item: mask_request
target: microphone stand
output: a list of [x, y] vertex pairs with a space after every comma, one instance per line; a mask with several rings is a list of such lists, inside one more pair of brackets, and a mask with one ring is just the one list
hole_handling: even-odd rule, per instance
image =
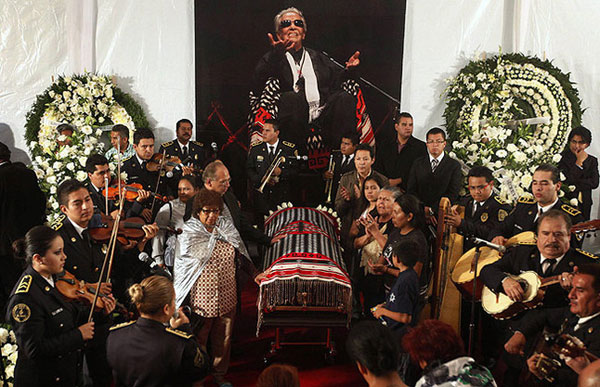
[[477, 243], [475, 247], [475, 254], [473, 266], [474, 270], [473, 288], [473, 292], [471, 300], [471, 312], [469, 326], [469, 335], [468, 352], [468, 356], [472, 356], [473, 343], [474, 339], [475, 323], [475, 317], [477, 285], [478, 272], [477, 272], [480, 255], [481, 244]]
[[[360, 81], [374, 89], [384, 96], [386, 97], [393, 102], [400, 106], [400, 100], [397, 99], [392, 96], [377, 86], [362, 77], [358, 77]], [[346, 69], [346, 67], [340, 63], [338, 62], [326, 52], [322, 51], [320, 52], [324, 55], [336, 65], [342, 69]]]

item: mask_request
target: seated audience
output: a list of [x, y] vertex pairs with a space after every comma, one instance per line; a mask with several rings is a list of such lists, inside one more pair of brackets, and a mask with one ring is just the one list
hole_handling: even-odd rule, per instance
[[590, 130], [581, 126], [572, 130], [568, 137], [568, 146], [562, 153], [562, 158], [558, 165], [559, 169], [563, 172], [566, 177], [565, 184], [575, 186], [575, 190], [567, 193], [567, 198], [572, 199], [577, 199], [584, 220], [589, 220], [592, 206], [592, 190], [598, 187], [599, 181], [598, 163], [597, 158], [587, 153], [586, 150], [592, 142], [592, 136]]
[[416, 382], [416, 387], [449, 386], [484, 386], [489, 387], [496, 386], [496, 382], [488, 369], [476, 363], [473, 358], [465, 356], [464, 346], [462, 340], [449, 324], [436, 320], [424, 320], [406, 334], [402, 340], [402, 346], [409, 354], [413, 362], [417, 363], [423, 370], [423, 376]]
[[397, 372], [399, 349], [398, 343], [388, 328], [374, 321], [362, 321], [352, 328], [348, 336], [346, 343], [346, 349], [349, 356], [356, 364], [359, 371], [370, 387], [381, 386], [405, 386]]
[[284, 364], [273, 364], [262, 371], [256, 383], [256, 387], [300, 387], [300, 383], [298, 374], [298, 370], [295, 366]]
[[191, 331], [188, 317], [183, 312], [183, 308], [175, 309], [175, 293], [172, 282], [164, 276], [151, 276], [130, 287], [128, 292], [141, 316], [136, 320], [117, 325], [111, 328], [107, 343], [107, 355], [116, 386], [163, 386], [167, 385], [188, 386], [207, 375], [210, 367], [208, 355], [199, 345]]

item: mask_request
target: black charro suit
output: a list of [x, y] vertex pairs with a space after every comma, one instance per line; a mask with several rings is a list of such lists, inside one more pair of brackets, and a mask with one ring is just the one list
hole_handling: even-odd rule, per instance
[[[600, 316], [597, 316], [583, 323], [575, 330], [579, 317], [569, 311], [569, 307], [562, 308], [543, 309], [533, 311], [523, 318], [515, 329], [524, 334], [528, 341], [533, 338], [546, 327], [559, 334], [567, 334], [579, 338], [585, 346], [586, 350], [595, 355], [600, 357]], [[572, 369], [565, 365], [563, 360], [563, 365], [553, 374], [555, 381], [551, 384], [545, 381], [541, 385], [556, 386], [577, 386], [578, 375]]]
[[[491, 231], [506, 218], [511, 210], [510, 205], [502, 200], [494, 193], [485, 201], [483, 205], [478, 205], [477, 211], [473, 214], [473, 199], [470, 195], [459, 200], [459, 204], [465, 207], [465, 214], [461, 224], [458, 228], [459, 233], [466, 237], [473, 236], [483, 239], [487, 239]], [[475, 245], [471, 242], [465, 239], [464, 247], [464, 251], [467, 251]]]
[[200, 347], [191, 330], [190, 324], [184, 324], [178, 329], [167, 328], [161, 322], [140, 317], [137, 321], [132, 321], [112, 327], [107, 342], [107, 355], [112, 368], [116, 386], [192, 386], [192, 382], [203, 378], [209, 373], [211, 363], [208, 355], [204, 349]]
[[[102, 268], [107, 244], [101, 244], [91, 240], [89, 245], [76, 230], [68, 217], [62, 216], [50, 226], [55, 229], [64, 240], [64, 252], [67, 256], [64, 269], [74, 275], [77, 279], [92, 283], [97, 282]], [[110, 368], [106, 360], [106, 340], [111, 322], [106, 321], [100, 324], [96, 322], [94, 338], [88, 342], [85, 348], [85, 354], [87, 359], [91, 377], [96, 385], [108, 385], [110, 381]], [[94, 215], [90, 221], [88, 227], [93, 228], [101, 223], [99, 215]], [[119, 248], [115, 252], [115, 263], [119, 258]]]
[[[518, 245], [511, 248], [507, 251], [503, 257], [494, 263], [485, 266], [481, 272], [481, 277], [485, 285], [492, 290], [496, 292], [503, 291], [502, 280], [510, 274], [517, 275], [525, 271], [534, 271], [541, 277], [543, 277], [540, 259], [540, 253], [535, 243]], [[596, 262], [597, 257], [591, 254], [578, 249], [570, 248], [560, 262], [544, 277], [548, 277], [560, 274], [564, 272], [573, 272], [575, 266], [579, 266], [583, 264]], [[569, 302], [567, 298], [568, 292], [561, 287], [559, 283], [547, 287], [542, 307], [546, 308], [563, 307]]]
[[414, 195], [422, 201], [424, 205], [430, 207], [436, 214], [439, 207], [439, 202], [442, 197], [447, 197], [453, 205], [459, 199], [459, 193], [463, 183], [463, 178], [459, 162], [452, 158], [446, 153], [433, 173], [428, 155], [415, 160], [411, 169], [407, 186], [407, 193]]
[[17, 337], [18, 353], [17, 365], [15, 369], [15, 386], [75, 386], [80, 381], [81, 363], [81, 350], [84, 346], [84, 341], [78, 327], [86, 322], [87, 315], [80, 310], [76, 303], [66, 302], [61, 294], [29, 265], [23, 273], [18, 283], [12, 291], [9, 301], [6, 318], [11, 324]]
[[[177, 157], [186, 165], [193, 164], [194, 167], [202, 169], [207, 164], [215, 158], [212, 151], [205, 147], [203, 143], [196, 141], [189, 141], [187, 145], [188, 149], [188, 156], [184, 156], [183, 152], [177, 140], [173, 140], [162, 144], [159, 150], [159, 154], [165, 152], [167, 157]], [[189, 155], [189, 161], [185, 161]]]
[[[507, 238], [526, 231], [535, 231], [536, 227], [536, 217], [539, 210], [537, 202], [532, 197], [520, 197], [512, 212], [506, 217], [504, 221], [496, 226], [489, 235], [490, 240], [497, 236], [503, 236]], [[566, 204], [562, 204], [560, 198], [551, 209], [559, 210], [567, 214], [571, 219], [573, 225], [583, 221], [583, 217], [580, 211]], [[580, 246], [581, 242], [573, 235], [570, 242], [575, 246]]]
[[[250, 186], [256, 191], [254, 192], [256, 201], [255, 206], [259, 215], [267, 215], [269, 210], [274, 210], [279, 204], [290, 200], [291, 181], [297, 175], [297, 164], [296, 160], [297, 152], [295, 145], [286, 141], [279, 140], [274, 151], [274, 155], [270, 155], [268, 150], [267, 143], [261, 142], [254, 144], [249, 151], [246, 167], [248, 178], [250, 182]], [[282, 157], [285, 159], [278, 165], [282, 172], [279, 176], [279, 181], [273, 185], [266, 184], [263, 190], [262, 194], [256, 190], [260, 187], [262, 178], [267, 174], [270, 167], [278, 157]]]
[[559, 169], [563, 172], [566, 177], [565, 186], [574, 185], [576, 189], [572, 192], [567, 193], [566, 197], [569, 199], [574, 198], [579, 200], [579, 208], [583, 214], [584, 220], [590, 220], [591, 208], [593, 203], [592, 196], [592, 190], [598, 187], [600, 178], [598, 168], [598, 161], [596, 157], [589, 155], [580, 167], [576, 164], [577, 156], [567, 149], [561, 153], [562, 157], [558, 165]]
[[94, 205], [94, 214], [109, 214], [118, 208], [113, 200], [108, 200], [108, 213], [106, 207], [106, 199], [101, 192], [102, 188], [99, 191], [89, 180], [86, 186], [89, 192]]

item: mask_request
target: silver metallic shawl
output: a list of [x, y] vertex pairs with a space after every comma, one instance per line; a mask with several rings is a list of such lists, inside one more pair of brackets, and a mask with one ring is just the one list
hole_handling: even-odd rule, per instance
[[213, 252], [217, 240], [221, 240], [230, 244], [245, 257], [250, 260], [249, 255], [245, 245], [238, 231], [235, 227], [230, 213], [226, 205], [222, 214], [218, 219], [217, 223], [211, 234], [200, 221], [194, 217], [185, 222], [182, 233], [178, 238], [180, 245], [180, 255], [176, 257], [174, 265], [174, 285], [176, 296], [176, 307], [181, 306], [192, 287], [208, 263]]

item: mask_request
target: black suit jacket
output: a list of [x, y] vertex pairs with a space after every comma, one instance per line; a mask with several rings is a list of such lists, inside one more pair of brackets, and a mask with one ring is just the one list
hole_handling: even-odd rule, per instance
[[186, 162], [181, 149], [177, 140], [173, 140], [162, 144], [159, 150], [161, 154], [165, 151], [168, 158], [174, 156], [178, 158], [187, 165], [192, 164], [198, 168], [205, 168], [203, 167], [214, 158], [214, 153], [202, 143], [197, 141], [189, 141], [187, 145], [188, 147], [188, 151], [189, 161]]
[[[494, 263], [485, 266], [481, 272], [481, 277], [485, 285], [492, 290], [496, 292], [503, 291], [502, 280], [510, 274], [517, 275], [525, 271], [533, 271], [542, 276], [542, 270], [540, 262], [540, 252], [535, 244], [513, 246], [505, 253], [503, 257]], [[592, 254], [582, 252], [581, 250], [569, 249], [562, 259], [551, 272], [547, 274], [547, 277], [559, 274], [565, 272], [572, 272], [574, 267], [587, 263], [591, 263], [595, 261]], [[567, 294], [569, 293], [561, 287], [559, 283], [547, 287], [543, 303], [543, 307], [562, 307], [568, 304]]]
[[[485, 202], [483, 206], [479, 206], [477, 210], [474, 214], [472, 212], [474, 199], [470, 196], [464, 197], [459, 201], [460, 205], [465, 207], [465, 214], [461, 224], [458, 228], [459, 233], [465, 236], [474, 236], [482, 239], [486, 239], [492, 230], [507, 217], [511, 209], [510, 205], [499, 198], [496, 194], [493, 193]], [[471, 249], [475, 245], [471, 242], [465, 239], [464, 251]]]
[[[140, 164], [135, 154], [123, 161], [122, 170], [127, 173], [127, 184], [136, 183], [140, 183], [143, 187], [143, 189], [151, 192], [155, 192], [156, 186], [158, 179], [158, 172], [150, 172]], [[166, 182], [166, 174], [163, 170], [157, 192], [161, 195], [168, 195], [168, 188]], [[147, 201], [151, 203], [151, 200]]]
[[434, 172], [431, 171], [431, 165], [428, 155], [415, 160], [410, 172], [407, 188], [407, 192], [419, 198], [425, 205], [430, 207], [436, 214], [439, 207], [439, 202], [442, 197], [447, 197], [452, 203], [456, 203], [463, 182], [463, 178], [460, 165], [456, 160], [445, 154], [442, 160], [439, 164]]
[[66, 302], [61, 294], [36, 272], [32, 267], [28, 266], [23, 273], [19, 281], [13, 290], [9, 300], [6, 318], [12, 325], [17, 338], [18, 350], [18, 359], [15, 371], [15, 379], [17, 385], [30, 386], [73, 386], [77, 384], [81, 368], [79, 351], [84, 347], [84, 341], [77, 327], [85, 322], [81, 320], [85, 317], [74, 303]]
[[398, 154], [398, 143], [395, 131], [393, 137], [389, 136], [386, 141], [378, 142], [376, 162], [375, 168], [390, 179], [402, 178], [400, 186], [405, 192], [407, 190], [409, 175], [413, 163], [419, 158], [427, 156], [427, 149], [424, 142], [411, 136], [408, 141]]
[[211, 362], [205, 350], [201, 348], [193, 335], [189, 324], [182, 325], [179, 329], [166, 328], [163, 324], [157, 321], [140, 317], [137, 321], [132, 321], [112, 327], [107, 342], [107, 356], [112, 369], [116, 386], [192, 386], [192, 382], [206, 376], [210, 369]]
[[34, 172], [22, 163], [14, 163], [8, 162], [0, 166], [0, 256], [12, 256], [12, 242], [24, 236], [32, 226], [43, 224], [45, 220], [46, 200], [38, 185], [37, 177]]
[[[63, 239], [64, 243], [64, 252], [67, 256], [64, 268], [71, 273], [77, 278], [89, 282], [97, 282], [100, 274], [105, 254], [106, 244], [98, 243], [92, 240], [90, 247], [86, 243], [75, 229], [69, 219], [65, 215], [51, 225], [60, 235]], [[100, 220], [96, 214], [91, 221], [89, 227], [93, 227]]]
[[582, 169], [576, 165], [576, 156], [568, 149], [562, 153], [562, 158], [558, 165], [566, 177], [565, 185], [575, 185], [575, 191], [567, 194], [567, 198], [577, 198], [580, 202], [578, 208], [582, 211], [584, 220], [590, 219], [591, 208], [593, 203], [592, 196], [592, 190], [598, 187], [599, 181], [598, 161], [596, 157], [589, 155], [587, 159], [583, 162]]
[[[535, 231], [537, 222], [535, 220], [538, 210], [537, 202], [533, 198], [525, 197], [521, 197], [512, 211], [503, 222], [497, 224], [489, 234], [490, 240], [497, 236], [503, 236], [509, 238], [524, 231]], [[555, 209], [565, 212], [571, 219], [573, 225], [583, 221], [583, 217], [580, 211], [566, 204], [562, 204], [560, 198], [551, 209]], [[577, 247], [581, 246], [581, 242], [574, 233], [571, 238], [572, 245]]]
[[[581, 325], [577, 330], [575, 330], [579, 317], [570, 312], [569, 307], [556, 308], [533, 310], [523, 317], [515, 328], [519, 331], [524, 334], [528, 341], [533, 338], [547, 326], [550, 330], [559, 334], [567, 334], [579, 338], [585, 346], [587, 351], [597, 356], [600, 356], [600, 316], [597, 316]], [[546, 385], [559, 386], [577, 386], [578, 375], [564, 363], [553, 376], [555, 377], [555, 383]]]

